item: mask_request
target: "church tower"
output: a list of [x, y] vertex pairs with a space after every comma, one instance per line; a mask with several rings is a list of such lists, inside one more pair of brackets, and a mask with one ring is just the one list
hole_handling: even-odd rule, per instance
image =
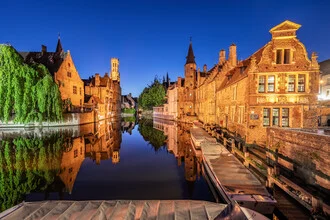
[[188, 50], [188, 54], [186, 58], [186, 63], [184, 67], [185, 71], [185, 87], [188, 88], [192, 89], [195, 87], [196, 79], [196, 65], [194, 53], [193, 54], [192, 42], [190, 41], [189, 49]]
[[119, 59], [117, 58], [111, 58], [111, 75], [110, 75], [112, 80], [115, 81], [121, 82], [120, 81], [119, 65]]

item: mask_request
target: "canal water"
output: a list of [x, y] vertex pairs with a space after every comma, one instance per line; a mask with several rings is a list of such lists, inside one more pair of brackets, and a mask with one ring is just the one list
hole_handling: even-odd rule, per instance
[[134, 121], [118, 121], [110, 120], [95, 124], [91, 124], [78, 127], [70, 127], [28, 130], [1, 130], [0, 135], [0, 196], [1, 212], [23, 201], [58, 200], [100, 200], [123, 199], [187, 199], [215, 201], [201, 173], [201, 164], [192, 152], [188, 141], [189, 135], [183, 130], [176, 129], [177, 135], [176, 139], [168, 141], [165, 133], [159, 129], [154, 128], [152, 121], [142, 121], [138, 124]]
[[[117, 199], [134, 200], [157, 199], [190, 199], [222, 202], [220, 197], [215, 199], [203, 175], [202, 161], [201, 156], [193, 150], [190, 141], [189, 124], [177, 124], [173, 122], [142, 120], [138, 123], [131, 117], [121, 121], [109, 120], [94, 124], [89, 124], [81, 126], [24, 130], [0, 130], [0, 212], [24, 201], [59, 200], [110, 200]], [[279, 189], [275, 187], [274, 192], [278, 204], [273, 216], [267, 216], [273, 219], [309, 219], [309, 214], [299, 204]]]

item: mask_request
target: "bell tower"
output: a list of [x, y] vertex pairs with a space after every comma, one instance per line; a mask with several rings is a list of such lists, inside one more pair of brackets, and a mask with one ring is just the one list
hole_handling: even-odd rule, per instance
[[120, 82], [119, 64], [119, 59], [117, 58], [111, 58], [111, 73], [110, 77], [113, 81], [117, 81]]
[[185, 87], [192, 89], [195, 87], [196, 79], [196, 65], [195, 58], [192, 46], [192, 42], [190, 40], [190, 43], [187, 56], [186, 59], [186, 63], [184, 67], [185, 77]]

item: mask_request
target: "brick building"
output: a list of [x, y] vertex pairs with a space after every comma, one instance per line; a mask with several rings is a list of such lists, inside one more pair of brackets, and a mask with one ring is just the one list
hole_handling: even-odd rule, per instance
[[64, 52], [61, 42], [59, 37], [58, 40], [55, 52], [48, 52], [46, 46], [42, 45], [42, 48], [40, 52], [19, 52], [23, 58], [25, 62], [30, 64], [35, 63], [40, 63], [46, 66], [59, 88], [62, 100], [72, 104], [73, 108], [79, 109], [83, 106], [84, 98], [84, 84], [80, 77], [78, 72], [74, 64], [70, 51]]
[[178, 119], [187, 118], [194, 119], [194, 114], [201, 122], [217, 125], [241, 138], [246, 143], [256, 143], [265, 146], [266, 142], [266, 127], [317, 128], [317, 97], [319, 90], [319, 67], [315, 52], [309, 59], [305, 46], [297, 39], [296, 32], [301, 26], [290, 21], [285, 21], [270, 30], [272, 36], [271, 40], [245, 60], [237, 62], [237, 48], [235, 44], [230, 45], [228, 60], [224, 50], [220, 50], [218, 63], [208, 70], [205, 64], [202, 70], [197, 70], [191, 42], [189, 46], [184, 79], [178, 78]]
[[[111, 74], [110, 78], [106, 72], [102, 78], [98, 73], [94, 76], [84, 81], [85, 87], [85, 107], [88, 108], [92, 107], [93, 109], [97, 110], [100, 116], [99, 120], [119, 115], [121, 107], [121, 92], [120, 83], [119, 64], [119, 60], [116, 58], [111, 58]], [[93, 106], [95, 100], [97, 104], [98, 109]], [[91, 98], [95, 96], [97, 98]]]

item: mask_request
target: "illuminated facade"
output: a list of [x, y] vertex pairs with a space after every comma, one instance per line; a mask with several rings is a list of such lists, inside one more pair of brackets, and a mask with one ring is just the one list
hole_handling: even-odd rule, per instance
[[71, 103], [73, 107], [79, 109], [83, 107], [84, 97], [84, 84], [80, 77], [78, 72], [74, 64], [70, 51], [64, 52], [60, 39], [58, 38], [57, 46], [55, 52], [48, 52], [46, 46], [42, 45], [42, 48], [40, 52], [19, 52], [22, 57], [26, 63], [40, 63], [46, 66], [59, 88], [62, 100], [67, 100]]
[[[84, 80], [85, 84], [85, 108], [92, 108], [97, 111], [98, 115], [98, 120], [100, 120], [111, 117], [120, 115], [121, 98], [120, 77], [118, 69], [119, 69], [119, 60], [115, 58], [111, 58], [111, 74], [110, 78], [106, 72], [103, 78], [98, 73], [94, 76], [88, 80]], [[95, 103], [92, 97], [96, 97], [97, 104]]]
[[228, 60], [224, 50], [220, 50], [218, 63], [208, 71], [205, 64], [203, 70], [197, 70], [191, 43], [189, 47], [187, 59], [185, 66], [185, 79], [178, 77], [178, 118], [182, 120], [185, 116], [197, 115], [198, 120], [207, 123], [217, 125], [234, 133], [247, 143], [257, 143], [265, 147], [266, 141], [266, 127], [317, 128], [317, 96], [319, 92], [319, 76], [320, 72], [316, 54], [312, 53], [309, 59], [305, 46], [296, 38], [296, 32], [301, 26], [290, 21], [285, 21], [270, 30], [272, 37], [270, 41], [242, 62], [237, 60], [237, 48], [235, 44], [230, 45]]

